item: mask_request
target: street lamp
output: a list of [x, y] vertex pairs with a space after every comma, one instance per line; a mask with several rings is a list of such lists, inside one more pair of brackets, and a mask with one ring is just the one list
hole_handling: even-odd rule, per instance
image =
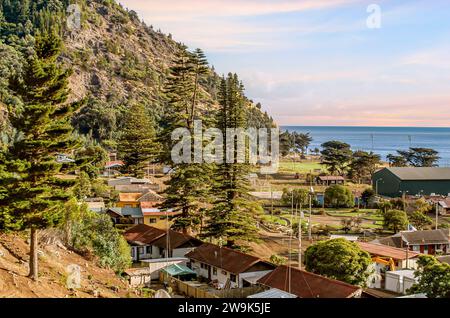
[[376, 195], [378, 196], [379, 191], [378, 190], [378, 183], [379, 181], [383, 181], [384, 184], [384, 179], [382, 178], [378, 178], [380, 179], [377, 179], [375, 183], [376, 183]]

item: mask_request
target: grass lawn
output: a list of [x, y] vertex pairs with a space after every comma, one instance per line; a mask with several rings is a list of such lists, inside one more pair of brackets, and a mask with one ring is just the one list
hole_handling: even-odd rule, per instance
[[264, 215], [260, 217], [260, 219], [266, 222], [279, 224], [285, 226], [287, 225], [287, 222], [285, 220], [278, 218], [280, 217], [269, 215]]
[[314, 170], [319, 169], [323, 171], [324, 172], [326, 171], [322, 165], [317, 161], [308, 161], [304, 160], [306, 161], [300, 162], [284, 161], [280, 162], [279, 171], [279, 173], [303, 173], [303, 174], [307, 173], [314, 172]]

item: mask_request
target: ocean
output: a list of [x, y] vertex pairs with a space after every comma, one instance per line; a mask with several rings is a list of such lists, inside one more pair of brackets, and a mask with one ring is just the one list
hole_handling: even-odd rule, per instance
[[351, 145], [353, 150], [357, 150], [372, 151], [382, 156], [385, 161], [388, 154], [395, 154], [397, 150], [406, 150], [411, 147], [416, 147], [431, 148], [437, 150], [441, 158], [438, 164], [442, 167], [450, 167], [450, 128], [389, 127], [336, 127], [314, 126], [282, 126], [281, 130], [295, 131], [302, 133], [310, 133], [313, 139], [310, 149], [318, 148], [325, 142], [332, 140], [336, 140], [345, 142]]

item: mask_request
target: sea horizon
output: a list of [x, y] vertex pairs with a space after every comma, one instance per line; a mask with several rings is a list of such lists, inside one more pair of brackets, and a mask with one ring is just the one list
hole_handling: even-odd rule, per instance
[[388, 154], [396, 154], [396, 150], [406, 150], [411, 147], [430, 148], [434, 149], [439, 152], [440, 159], [438, 163], [440, 167], [450, 167], [450, 127], [423, 127], [369, 126], [303, 126], [285, 125], [280, 127], [281, 131], [295, 131], [301, 133], [310, 133], [313, 140], [309, 149], [320, 148], [321, 144], [328, 141], [335, 140], [342, 141], [350, 144], [353, 150], [373, 151], [381, 156], [385, 162]]

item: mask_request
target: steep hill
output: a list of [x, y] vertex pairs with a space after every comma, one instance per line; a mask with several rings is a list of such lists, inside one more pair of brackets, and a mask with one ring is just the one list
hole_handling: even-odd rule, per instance
[[[120, 279], [113, 271], [97, 267], [95, 260], [88, 260], [66, 249], [63, 245], [56, 242], [42, 241], [39, 248], [40, 266], [40, 281], [36, 283], [26, 277], [28, 270], [28, 258], [29, 246], [24, 238], [20, 235], [9, 235], [0, 233], [0, 298], [7, 297], [26, 297], [53, 298], [76, 297], [84, 298], [101, 297], [107, 298], [130, 297], [136, 297], [135, 291], [129, 287], [125, 280]], [[68, 268], [71, 264], [81, 266], [81, 288], [75, 292], [68, 289], [66, 282], [68, 275]]]
[[[131, 103], [142, 103], [158, 122], [166, 107], [165, 95], [163, 89], [169, 70], [177, 56], [185, 47], [173, 40], [171, 35], [166, 35], [143, 23], [134, 11], [128, 11], [112, 0], [82, 0], [76, 1], [81, 10], [81, 28], [70, 29], [65, 26], [69, 15], [66, 13], [68, 0], [40, 0], [36, 1], [0, 0], [0, 40], [22, 52], [32, 45], [31, 37], [36, 30], [49, 29], [56, 30], [64, 40], [65, 52], [60, 59], [74, 71], [70, 79], [70, 86], [72, 90], [71, 100], [87, 99], [87, 105], [75, 117], [73, 121], [75, 127], [85, 134], [91, 133], [97, 140], [114, 140], [121, 126], [121, 118], [124, 111]], [[217, 90], [220, 78], [212, 66], [207, 78], [201, 82], [200, 103], [199, 107], [206, 113], [214, 111], [217, 101]], [[272, 126], [272, 120], [268, 115], [260, 111], [260, 106], [249, 100], [249, 119], [255, 127]]]

